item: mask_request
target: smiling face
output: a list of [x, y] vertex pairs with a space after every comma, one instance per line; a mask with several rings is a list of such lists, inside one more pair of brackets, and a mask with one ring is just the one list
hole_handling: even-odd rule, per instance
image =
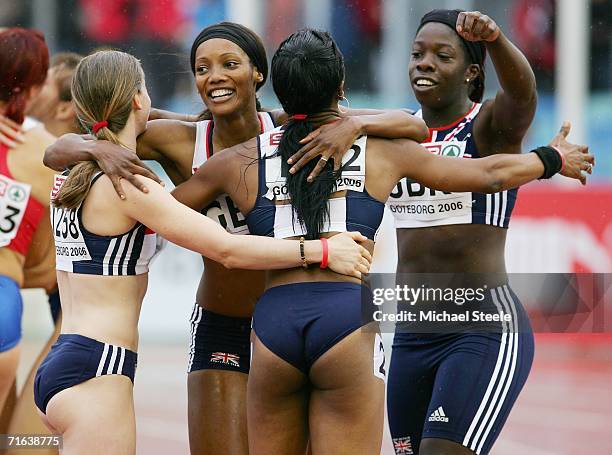
[[414, 41], [409, 66], [409, 76], [412, 88], [419, 103], [433, 109], [439, 109], [449, 105], [456, 101], [458, 97], [467, 98], [469, 86], [465, 81], [468, 79], [472, 80], [477, 77], [479, 70], [478, 65], [468, 64], [465, 51], [459, 37], [451, 28], [444, 24], [432, 22], [424, 25], [417, 34]]
[[195, 68], [196, 85], [202, 99], [214, 117], [232, 114], [255, 105], [256, 84], [264, 79], [252, 64], [246, 53], [236, 44], [228, 40], [217, 38], [212, 38], [202, 43], [196, 51]]

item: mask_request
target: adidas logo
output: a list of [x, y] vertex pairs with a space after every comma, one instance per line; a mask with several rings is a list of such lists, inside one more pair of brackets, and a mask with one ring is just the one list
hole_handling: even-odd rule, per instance
[[428, 420], [431, 422], [449, 422], [449, 419], [445, 414], [442, 407], [440, 406], [431, 414]]

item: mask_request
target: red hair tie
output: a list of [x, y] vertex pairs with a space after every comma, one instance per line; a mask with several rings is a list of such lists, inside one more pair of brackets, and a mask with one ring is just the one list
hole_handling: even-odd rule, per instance
[[295, 114], [291, 116], [292, 121], [293, 120], [305, 120], [307, 119], [307, 115], [305, 114]]
[[92, 130], [94, 134], [97, 134], [100, 129], [108, 126], [108, 121], [101, 121], [96, 123], [92, 126]]

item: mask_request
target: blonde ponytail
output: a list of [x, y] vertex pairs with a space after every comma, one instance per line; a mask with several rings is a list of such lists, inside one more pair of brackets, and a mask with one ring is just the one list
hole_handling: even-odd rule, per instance
[[[71, 87], [72, 97], [79, 122], [85, 131], [89, 132], [97, 138], [121, 145], [118, 135], [126, 125], [132, 109], [132, 102], [135, 95], [143, 88], [144, 74], [139, 61], [129, 54], [118, 51], [99, 51], [82, 59], [76, 68]], [[96, 162], [82, 162], [73, 167], [53, 202], [54, 206], [69, 209], [77, 208], [86, 197], [91, 187], [91, 180], [100, 169]], [[94, 126], [100, 122], [107, 123], [94, 131]]]

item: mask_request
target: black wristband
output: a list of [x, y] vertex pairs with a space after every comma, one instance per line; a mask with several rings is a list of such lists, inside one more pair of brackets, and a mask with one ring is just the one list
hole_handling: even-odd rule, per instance
[[548, 146], [543, 146], [535, 149], [530, 152], [535, 154], [539, 157], [543, 164], [545, 169], [543, 175], [538, 179], [548, 179], [559, 172], [562, 168], [563, 164], [562, 158], [559, 152], [553, 148]]

